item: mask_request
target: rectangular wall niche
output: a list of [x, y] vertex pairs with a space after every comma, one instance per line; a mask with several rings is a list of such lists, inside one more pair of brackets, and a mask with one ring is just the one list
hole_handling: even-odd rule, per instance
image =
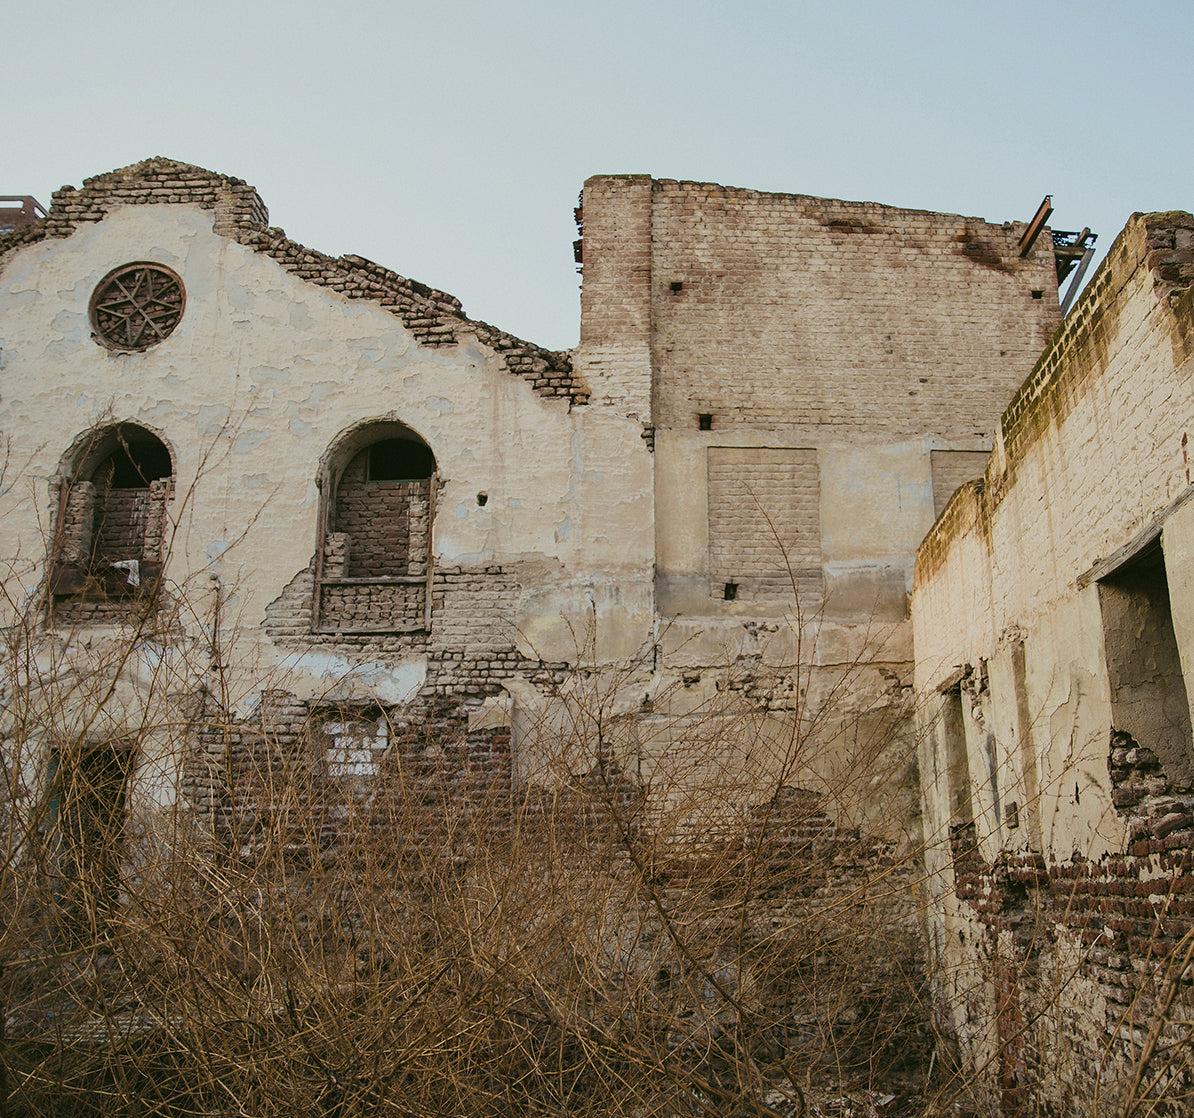
[[804, 614], [819, 610], [822, 598], [820, 495], [816, 449], [712, 447], [708, 449], [708, 506], [710, 597], [725, 601], [727, 583], [736, 585], [735, 600], [795, 603], [797, 595]]
[[939, 517], [953, 494], [963, 483], [984, 477], [990, 455], [987, 451], [935, 450], [931, 452], [931, 469], [935, 518]]
[[48, 834], [52, 868], [57, 876], [55, 907], [60, 931], [68, 937], [103, 925], [119, 903], [122, 863], [125, 850], [125, 823], [127, 790], [136, 754], [125, 742], [111, 742], [51, 750], [49, 761]]
[[937, 764], [943, 771], [948, 802], [950, 831], [969, 825], [973, 820], [973, 806], [962, 694], [959, 686], [955, 685], [940, 696], [940, 716], [934, 726], [934, 747]]
[[1173, 624], [1164, 556], [1159, 539], [1146, 547], [1098, 583], [1104, 634], [1104, 648], [1110, 687], [1113, 729], [1130, 735], [1137, 745], [1154, 751], [1173, 787], [1189, 787], [1194, 779], [1190, 708]]

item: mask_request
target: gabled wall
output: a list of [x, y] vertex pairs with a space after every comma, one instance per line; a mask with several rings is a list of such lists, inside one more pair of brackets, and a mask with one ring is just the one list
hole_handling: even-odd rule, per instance
[[[593, 404], [566, 354], [550, 353], [465, 316], [456, 300], [357, 257], [326, 258], [265, 227], [265, 209], [251, 186], [187, 165], [157, 158], [58, 192], [48, 219], [0, 241], [0, 431], [10, 448], [0, 508], [6, 535], [6, 624], [25, 618], [46, 650], [67, 649], [76, 678], [107, 671], [112, 650], [129, 636], [167, 644], [187, 667], [169, 686], [180, 709], [218, 699], [228, 718], [261, 720], [263, 710], [289, 710], [283, 731], [298, 740], [310, 712], [334, 704], [453, 704], [464, 719], [516, 677], [549, 686], [582, 655], [618, 662], [639, 652], [652, 633], [651, 459], [635, 422]], [[358, 635], [313, 625], [313, 599], [334, 450], [371, 428], [408, 430], [432, 450], [436, 465], [428, 579], [431, 623], [400, 632], [369, 616], [375, 632]], [[121, 426], [161, 439], [172, 459], [160, 608], [147, 614], [124, 606], [104, 614], [57, 608], [48, 631], [42, 629], [55, 534], [93, 434]], [[170, 336], [140, 352], [122, 352], [94, 340], [88, 306], [97, 285], [115, 267], [142, 260], [172, 269], [185, 287], [185, 311]], [[108, 737], [145, 716], [138, 683], [121, 666], [105, 714]], [[47, 719], [46, 736], [69, 735], [77, 716], [61, 710]], [[583, 650], [589, 619], [596, 620], [600, 645]], [[61, 581], [56, 607], [79, 598]]]

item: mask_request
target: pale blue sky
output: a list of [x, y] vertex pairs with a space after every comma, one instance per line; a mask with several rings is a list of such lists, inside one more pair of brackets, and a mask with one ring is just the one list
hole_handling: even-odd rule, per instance
[[311, 3], [65, 0], [6, 12], [0, 193], [32, 193], [48, 206], [52, 189], [156, 154], [247, 179], [291, 237], [327, 253], [355, 252], [459, 296], [468, 313], [544, 345], [567, 348], [578, 338], [578, 280], [572, 260], [572, 207], [587, 175], [633, 172], [954, 212], [998, 221], [1030, 218], [1044, 193], [1054, 194], [1054, 227], [1095, 229], [1105, 250], [1133, 210], [1194, 208], [1194, 4], [1183, 2], [838, 2], [557, 2]]

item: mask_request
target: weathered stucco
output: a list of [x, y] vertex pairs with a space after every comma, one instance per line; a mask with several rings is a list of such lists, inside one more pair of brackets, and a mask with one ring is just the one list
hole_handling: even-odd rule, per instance
[[[245, 621], [234, 633], [239, 646], [229, 666], [246, 674], [233, 691], [253, 692], [256, 674], [292, 655], [263, 638], [266, 607], [311, 559], [317, 536], [319, 459], [341, 434], [364, 421], [400, 419], [433, 447], [442, 481], [433, 547], [441, 565], [482, 566], [497, 560], [536, 564], [516, 621], [528, 650], [550, 649], [549, 658], [575, 653], [556, 615], [582, 613], [587, 600], [598, 600], [616, 644], [633, 650], [650, 633], [650, 461], [634, 426], [617, 417], [539, 397], [483, 344], [466, 340], [449, 350], [424, 348], [385, 310], [303, 283], [268, 258], [213, 232], [211, 214], [194, 206], [124, 207], [75, 232], [67, 242], [44, 241], [15, 252], [5, 268], [3, 423], [25, 483], [11, 492], [6, 524], [24, 562], [20, 574], [28, 594], [37, 587], [63, 456], [80, 435], [101, 424], [133, 419], [160, 434], [176, 460], [171, 576], [182, 585], [201, 575], [220, 581], [226, 607]], [[153, 260], [174, 268], [187, 286], [187, 313], [168, 341], [143, 353], [117, 354], [92, 342], [86, 304], [96, 283], [113, 266], [131, 259]], [[37, 502], [24, 500], [28, 484], [36, 485]]]

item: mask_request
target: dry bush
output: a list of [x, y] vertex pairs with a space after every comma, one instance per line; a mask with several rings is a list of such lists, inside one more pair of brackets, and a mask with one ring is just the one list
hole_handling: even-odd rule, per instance
[[315, 751], [281, 743], [259, 726], [254, 748], [223, 775], [223, 811], [198, 814], [184, 800], [135, 812], [125, 802], [133, 757], [143, 750], [162, 760], [165, 784], [202, 737], [244, 740], [245, 725], [179, 698], [183, 665], [161, 662], [140, 702], [145, 714], [138, 740], [104, 740], [102, 707], [113, 702], [115, 681], [158, 635], [134, 630], [91, 654], [85, 675], [72, 670], [70, 638], [56, 645], [32, 623], [7, 630], [13, 690], [5, 697], [6, 863], [2, 878], [6, 1104], [10, 1114], [676, 1114], [801, 1113], [808, 1085], [830, 1080], [858, 1089], [910, 1082], [930, 1043], [921, 1012], [911, 887], [917, 874], [914, 850], [835, 824], [823, 810], [827, 795], [792, 784], [815, 745], [816, 719], [791, 719], [787, 740], [768, 740], [770, 790], [742, 787], [760, 772], [743, 766], [741, 695], [686, 721], [705, 756], [668, 770], [620, 754], [627, 719], [610, 715], [618, 688], [595, 672], [566, 698], [567, 718], [543, 715], [537, 752], [550, 758], [548, 778], [511, 789], [507, 780], [460, 795], [443, 720], [390, 725], [392, 740], [429, 735], [426, 765], [410, 765], [418, 750], [391, 753], [371, 779], [335, 779]]
[[[0, 870], [0, 1115], [416, 1114], [794, 1115], [843, 1090], [872, 1101], [894, 1084], [908, 1105], [933, 1041], [925, 1023], [915, 889], [919, 871], [916, 836], [902, 833], [904, 804], [882, 812], [884, 786], [908, 787], [908, 712], [898, 687], [872, 710], [850, 706], [866, 660], [820, 682], [814, 704], [800, 651], [782, 679], [727, 664], [715, 690], [677, 717], [639, 718], [640, 667], [579, 669], [518, 731], [532, 771], [512, 784], [508, 769], [469, 784], [468, 720], [453, 712], [371, 708], [393, 746], [369, 776], [339, 774], [315, 745], [319, 731], [281, 736], [262, 715], [251, 726], [221, 689], [227, 623], [209, 587], [163, 586], [131, 603], [118, 627], [47, 629], [43, 599], [23, 600], [7, 579], [0, 712], [4, 862]], [[207, 802], [193, 795], [196, 757], [209, 763]], [[282, 677], [256, 681], [263, 695], [286, 692]]]

